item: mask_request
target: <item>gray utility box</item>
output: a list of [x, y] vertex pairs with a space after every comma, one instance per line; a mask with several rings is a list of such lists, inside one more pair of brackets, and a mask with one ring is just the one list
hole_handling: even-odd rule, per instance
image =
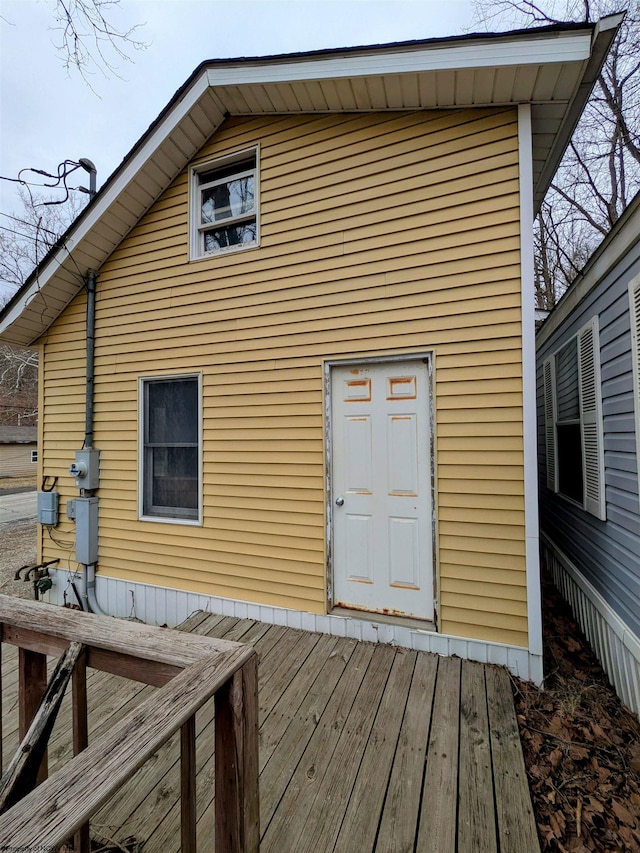
[[98, 558], [98, 497], [81, 498], [75, 498], [76, 532], [76, 561], [85, 565], [90, 565], [96, 563]]
[[99, 488], [99, 450], [93, 449], [76, 451], [76, 455], [75, 462], [70, 465], [70, 474], [75, 477], [75, 484], [76, 488], [86, 490], [94, 490]]
[[57, 526], [59, 518], [59, 493], [55, 491], [41, 491], [37, 493], [37, 519], [38, 523], [48, 526]]

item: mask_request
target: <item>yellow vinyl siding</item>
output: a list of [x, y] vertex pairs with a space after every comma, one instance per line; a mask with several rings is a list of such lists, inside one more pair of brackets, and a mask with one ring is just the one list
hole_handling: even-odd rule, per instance
[[[101, 449], [100, 571], [112, 576], [322, 613], [325, 607], [324, 360], [434, 352], [439, 626], [443, 632], [526, 645], [527, 632], [523, 484], [518, 141], [516, 112], [509, 108], [424, 113], [254, 117], [228, 120], [195, 159], [195, 164], [260, 144], [260, 247], [190, 262], [188, 250], [188, 171], [179, 176], [98, 272], [95, 445]], [[203, 526], [138, 521], [138, 384], [139, 376], [201, 372], [203, 397]], [[45, 339], [45, 473], [60, 473], [64, 499], [77, 493], [65, 472], [84, 435], [83, 298], [67, 308]], [[51, 541], [43, 543], [47, 557], [60, 555]]]
[[[46, 528], [39, 528], [38, 555], [44, 560], [59, 558], [61, 568], [75, 567], [75, 525], [66, 518], [66, 501], [78, 496], [74, 480], [69, 473], [69, 467], [75, 458], [75, 451], [82, 447], [85, 431], [85, 391], [86, 347], [85, 330], [86, 298], [81, 294], [67, 307], [60, 321], [53, 325], [39, 346], [41, 395], [39, 411], [40, 476], [47, 478], [47, 487], [51, 487], [56, 479], [55, 488], [59, 493], [59, 525], [49, 534]], [[76, 603], [72, 593], [71, 600]]]

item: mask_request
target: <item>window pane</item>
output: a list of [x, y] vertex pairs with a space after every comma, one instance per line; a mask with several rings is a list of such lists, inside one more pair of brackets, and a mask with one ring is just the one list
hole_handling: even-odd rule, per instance
[[559, 492], [568, 497], [572, 498], [582, 505], [583, 502], [583, 483], [581, 430], [579, 424], [557, 424]]
[[252, 221], [235, 226], [232, 225], [205, 232], [204, 237], [204, 250], [207, 252], [221, 249], [236, 245], [249, 244], [255, 242], [257, 233], [256, 222]]
[[236, 217], [252, 212], [254, 208], [254, 175], [241, 177], [202, 191], [202, 203], [201, 218], [202, 224], [211, 223], [231, 217]]
[[165, 447], [163, 448], [151, 448], [152, 475], [151, 480], [151, 509], [166, 508], [189, 510], [194, 512], [184, 514], [196, 518], [198, 505], [198, 453], [196, 447]]
[[580, 416], [579, 407], [577, 339], [573, 338], [556, 356], [557, 417], [558, 421], [578, 420]]
[[197, 381], [190, 380], [153, 381], [148, 383], [147, 413], [148, 423], [147, 441], [152, 444], [183, 443], [198, 443], [198, 388]]

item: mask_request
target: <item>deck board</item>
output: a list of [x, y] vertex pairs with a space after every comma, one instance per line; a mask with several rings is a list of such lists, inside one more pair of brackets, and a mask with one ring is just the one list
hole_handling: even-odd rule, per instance
[[497, 844], [491, 759], [491, 750], [484, 666], [463, 660], [461, 680], [458, 808], [458, 843], [460, 851], [482, 851], [486, 853], [498, 853]]
[[[262, 853], [405, 853], [416, 850], [443, 853], [534, 853], [539, 849], [508, 676], [505, 670], [405, 649], [369, 644], [231, 617], [195, 613], [181, 628], [199, 634], [252, 643], [259, 656], [260, 790]], [[150, 759], [93, 819], [95, 835], [119, 840], [132, 836], [144, 843], [144, 853], [180, 853], [179, 738], [174, 737]], [[214, 851], [214, 734], [213, 703], [208, 703], [196, 716], [197, 816], [198, 850]], [[90, 743], [155, 689], [88, 670]], [[2, 646], [4, 760], [6, 766], [17, 744], [17, 680], [15, 648]], [[50, 745], [51, 771], [70, 755], [70, 705], [66, 697]]]
[[[405, 853], [413, 850], [419, 818], [425, 766], [438, 661], [435, 655], [418, 654], [408, 695], [405, 710], [378, 831], [377, 849], [391, 853]], [[348, 834], [348, 827], [344, 826], [344, 834]]]
[[427, 757], [417, 838], [416, 853], [439, 853], [456, 850], [458, 765], [460, 686], [460, 675], [461, 661], [457, 658], [444, 658], [438, 662], [438, 667]]

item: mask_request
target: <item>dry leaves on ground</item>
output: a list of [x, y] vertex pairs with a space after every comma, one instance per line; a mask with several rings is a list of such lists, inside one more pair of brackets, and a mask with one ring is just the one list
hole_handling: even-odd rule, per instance
[[544, 607], [545, 689], [541, 692], [529, 683], [515, 681], [516, 708], [542, 850], [563, 853], [640, 853], [640, 722], [622, 705], [576, 624], [569, 609], [550, 581], [543, 582]]

